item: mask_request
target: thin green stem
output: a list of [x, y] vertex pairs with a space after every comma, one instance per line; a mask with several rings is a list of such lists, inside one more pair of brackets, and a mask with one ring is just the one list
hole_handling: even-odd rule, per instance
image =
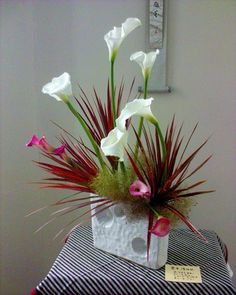
[[[163, 162], [166, 156], [166, 147], [164, 138], [158, 122], [156, 119], [152, 118], [151, 117], [150, 121], [156, 128], [161, 144], [162, 152]], [[141, 137], [143, 125], [144, 120], [143, 116], [140, 120], [139, 124], [138, 131], [137, 133], [139, 138]], [[148, 98], [147, 97], [148, 78], [147, 76], [144, 80], [144, 99]], [[139, 146], [137, 141], [135, 149], [135, 160], [136, 160], [138, 156], [138, 152]]]
[[125, 165], [123, 161], [121, 161], [120, 164], [121, 171], [122, 171], [125, 176], [126, 174], [126, 170]]
[[93, 147], [98, 159], [100, 164], [103, 169], [105, 166], [102, 156], [98, 147], [90, 132], [89, 128], [88, 128], [80, 114], [79, 114], [70, 102], [71, 101], [67, 100], [66, 103], [68, 107], [73, 114], [77, 119], [84, 130], [90, 141]]
[[[139, 121], [139, 122], [138, 132], [137, 132], [139, 139], [141, 137], [142, 131], [144, 120], [144, 119], [142, 116]], [[136, 149], [138, 149], [138, 142], [136, 145]]]
[[154, 123], [153, 121], [153, 123], [156, 128], [161, 144], [162, 149], [162, 153], [163, 161], [165, 160], [166, 154], [166, 147], [164, 138], [158, 122], [156, 119]]
[[144, 99], [148, 98], [147, 97], [147, 93], [148, 79], [149, 81], [148, 76], [146, 79], [145, 77], [144, 84]]
[[[142, 133], [143, 124], [144, 120], [143, 117], [140, 119], [138, 131], [138, 136], [140, 137]], [[148, 82], [148, 78], [145, 78], [144, 83], [144, 99], [148, 98], [147, 97], [147, 90]]]
[[148, 202], [147, 205], [149, 208], [154, 214], [158, 219], [160, 217], [160, 215]]
[[113, 118], [114, 128], [116, 125], [115, 121], [116, 119], [116, 110], [115, 93], [114, 76], [114, 60], [112, 60], [111, 63], [111, 78], [110, 76], [111, 82], [111, 87], [112, 103], [112, 110]]
[[161, 144], [162, 152], [162, 160], [165, 166], [164, 167], [164, 172], [161, 179], [161, 183], [163, 183], [166, 177], [167, 169], [166, 154], [167, 154], [165, 141], [159, 125], [157, 120], [156, 119], [154, 124], [156, 128]]
[[[138, 131], [137, 133], [139, 138], [141, 137], [142, 131], [144, 120], [143, 116], [142, 118], [141, 116], [139, 123]], [[148, 82], [148, 78], [145, 78], [144, 81], [144, 99], [148, 98], [147, 97], [147, 90]], [[137, 141], [135, 149], [135, 160], [137, 159], [139, 146]]]

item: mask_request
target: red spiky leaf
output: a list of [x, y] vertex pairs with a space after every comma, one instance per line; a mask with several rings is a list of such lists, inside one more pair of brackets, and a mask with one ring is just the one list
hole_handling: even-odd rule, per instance
[[200, 232], [196, 227], [194, 227], [192, 223], [181, 213], [176, 209], [173, 207], [169, 205], [165, 205], [165, 207], [179, 217], [191, 230], [192, 231], [201, 239], [207, 242], [207, 240]]

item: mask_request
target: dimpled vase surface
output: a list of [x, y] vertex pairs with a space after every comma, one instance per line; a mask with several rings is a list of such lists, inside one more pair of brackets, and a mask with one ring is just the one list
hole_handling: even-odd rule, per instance
[[92, 223], [93, 241], [95, 247], [107, 252], [147, 267], [157, 269], [166, 264], [167, 258], [169, 235], [162, 237], [158, 237], [152, 234], [149, 253], [149, 262], [147, 259], [147, 243], [148, 221], [148, 217], [141, 217], [137, 218], [131, 217], [126, 205], [121, 204], [117, 204], [98, 213], [96, 213], [102, 209], [100, 207], [96, 209], [94, 204], [92, 206], [92, 214], [97, 214], [92, 217]]

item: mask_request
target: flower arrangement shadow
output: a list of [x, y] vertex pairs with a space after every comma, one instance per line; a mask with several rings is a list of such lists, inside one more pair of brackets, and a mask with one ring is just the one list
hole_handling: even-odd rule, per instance
[[[89, 146], [84, 143], [81, 137], [75, 138], [66, 131], [60, 138], [60, 147], [55, 147], [49, 144], [43, 135], [40, 139], [36, 134], [27, 142], [26, 147], [36, 146], [48, 161], [37, 161], [37, 165], [52, 175], [41, 183], [43, 188], [64, 189], [75, 191], [72, 195], [63, 198], [50, 206], [63, 206], [54, 212], [52, 219], [45, 223], [40, 229], [60, 216], [81, 208], [88, 207], [83, 213], [79, 214], [77, 218], [67, 224], [58, 234], [60, 234], [77, 221], [77, 226], [90, 219], [91, 207], [92, 204], [97, 214], [118, 203], [128, 204], [134, 217], [146, 215], [149, 222], [147, 235], [149, 243], [152, 234], [162, 237], [168, 234], [172, 226], [178, 221], [182, 221], [199, 237], [205, 241], [204, 237], [188, 219], [189, 208], [195, 203], [191, 197], [213, 192], [212, 190], [199, 190], [198, 187], [203, 184], [206, 180], [199, 180], [190, 184], [190, 178], [208, 162], [210, 155], [195, 167], [191, 168], [192, 163], [198, 153], [206, 144], [207, 140], [198, 146], [186, 156], [191, 140], [196, 132], [197, 124], [186, 140], [182, 135], [182, 126], [178, 127], [174, 117], [163, 134], [158, 120], [151, 110], [151, 105], [154, 99], [148, 96], [148, 84], [154, 62], [159, 52], [158, 50], [147, 53], [140, 51], [131, 55], [130, 60], [136, 62], [141, 67], [144, 83], [144, 89], [143, 98], [139, 97], [130, 101], [134, 80], [126, 98], [125, 107], [121, 109], [124, 104], [124, 82], [117, 88], [114, 81], [115, 63], [120, 46], [129, 33], [141, 25], [140, 19], [135, 18], [129, 18], [119, 27], [115, 27], [103, 37], [108, 45], [110, 66], [110, 78], [108, 82], [106, 102], [102, 102], [95, 89], [93, 102], [81, 88], [80, 98], [74, 97], [77, 107], [72, 102], [73, 93], [69, 74], [65, 73], [51, 81], [42, 88], [42, 92], [49, 95], [57, 100], [65, 103], [78, 122], [90, 142]], [[134, 146], [128, 144], [128, 134], [133, 131], [136, 141]], [[133, 116], [139, 116], [139, 122], [137, 127], [133, 126], [131, 121]]]

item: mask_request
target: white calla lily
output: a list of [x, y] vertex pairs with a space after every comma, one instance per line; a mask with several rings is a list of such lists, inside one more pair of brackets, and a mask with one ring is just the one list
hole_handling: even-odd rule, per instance
[[72, 94], [72, 90], [71, 86], [70, 75], [66, 72], [61, 75], [61, 76], [53, 78], [52, 81], [43, 86], [42, 91], [42, 93], [47, 94], [55, 98], [56, 100], [61, 101], [68, 101], [68, 96], [71, 96]]
[[131, 102], [127, 103], [125, 107], [121, 112], [119, 117], [117, 118], [116, 122], [116, 126], [122, 131], [126, 130], [126, 120], [135, 115], [139, 115], [139, 116], [143, 117], [152, 122], [156, 122], [157, 121], [151, 110], [151, 104], [154, 99], [152, 97], [148, 99], [135, 99]]
[[147, 53], [142, 52], [144, 51], [139, 51], [134, 53], [130, 56], [130, 60], [132, 61], [136, 61], [140, 66], [141, 67], [144, 79], [148, 79], [151, 73], [152, 68], [156, 59], [156, 57], [159, 53], [159, 52], [158, 48], [156, 51], [154, 51]]
[[114, 61], [118, 52], [118, 50], [125, 37], [136, 28], [141, 25], [141, 21], [137, 18], [127, 18], [125, 22], [123, 23], [122, 23], [121, 27], [115, 27], [104, 36], [104, 40], [106, 41], [108, 47], [109, 53], [109, 59], [110, 61]]
[[124, 150], [127, 144], [128, 134], [129, 133], [125, 130], [124, 132], [115, 127], [114, 129], [110, 131], [107, 137], [102, 139], [101, 142], [101, 148], [103, 152], [106, 156], [115, 156], [119, 158], [119, 161], [124, 161]]

